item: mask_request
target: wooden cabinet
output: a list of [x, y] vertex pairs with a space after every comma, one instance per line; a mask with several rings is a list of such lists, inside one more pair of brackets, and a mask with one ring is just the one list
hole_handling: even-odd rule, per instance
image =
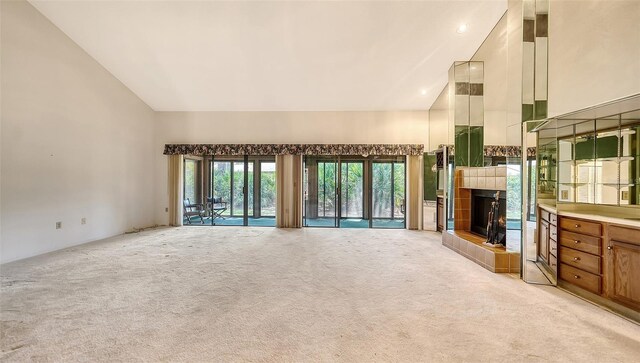
[[606, 267], [607, 295], [610, 299], [640, 311], [640, 229], [611, 225], [608, 229], [608, 236], [606, 257], [607, 261]]
[[559, 275], [561, 280], [582, 288], [596, 294], [601, 294], [603, 289], [603, 273], [602, 262], [603, 258], [601, 245], [603, 228], [601, 223], [560, 216], [559, 221], [560, 230], [559, 235], [560, 242], [559, 253], [560, 266], [559, 267]]
[[596, 255], [601, 255], [602, 250], [601, 245], [601, 238], [571, 232], [564, 230], [560, 237], [560, 242], [561, 246], [568, 247], [577, 250], [589, 253]]
[[557, 240], [557, 215], [541, 208], [539, 208], [539, 213], [537, 249], [537, 259], [550, 269], [550, 271], [555, 275], [557, 274], [558, 247]]
[[549, 224], [546, 220], [541, 220], [540, 222], [538, 250], [538, 257], [544, 261], [548, 261], [548, 257], [549, 235]]
[[601, 276], [587, 272], [583, 270], [564, 264], [561, 264], [560, 269], [560, 278], [565, 281], [589, 291], [596, 294], [600, 294], [602, 289]]
[[440, 197], [437, 197], [437, 231], [441, 231], [445, 230], [444, 225], [445, 227], [445, 223], [444, 202], [444, 198]]
[[537, 260], [558, 278], [559, 285], [607, 307], [640, 321], [640, 315], [627, 315], [628, 308], [640, 313], [640, 228], [624, 226], [602, 221], [566, 216], [555, 214], [539, 207], [537, 227]]
[[562, 217], [560, 220], [560, 228], [567, 231], [578, 233], [584, 235], [601, 236], [602, 232], [602, 226], [600, 223], [582, 220], [572, 218]]

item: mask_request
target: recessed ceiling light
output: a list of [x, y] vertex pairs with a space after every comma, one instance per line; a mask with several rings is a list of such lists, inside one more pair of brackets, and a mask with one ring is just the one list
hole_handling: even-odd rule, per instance
[[420, 92], [422, 96], [423, 94], [423, 96], [427, 94], [427, 90], [426, 89], [422, 89]]
[[467, 24], [464, 24], [464, 23], [460, 25], [459, 26], [456, 31], [460, 34], [466, 32], [468, 28]]

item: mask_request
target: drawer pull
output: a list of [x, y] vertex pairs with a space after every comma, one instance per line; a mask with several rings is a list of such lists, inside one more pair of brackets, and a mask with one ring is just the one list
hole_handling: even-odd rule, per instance
[[575, 224], [575, 228], [580, 228], [580, 224]]
[[580, 279], [580, 276], [578, 275], [574, 275], [574, 279]]
[[577, 244], [581, 243], [580, 240], [574, 240], [574, 243]]
[[580, 261], [580, 258], [578, 257], [574, 257], [573, 260], [577, 262], [578, 261]]
[[607, 246], [607, 248], [608, 250], [612, 250], [612, 246], [608, 245], [610, 246]]

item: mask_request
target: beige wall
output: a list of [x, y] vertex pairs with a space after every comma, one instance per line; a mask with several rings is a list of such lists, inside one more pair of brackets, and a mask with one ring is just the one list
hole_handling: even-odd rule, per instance
[[440, 144], [453, 144], [453, 125], [448, 122], [449, 105], [448, 100], [448, 86], [445, 86], [429, 110], [429, 146], [426, 150], [431, 151], [436, 150]]
[[156, 223], [161, 224], [168, 224], [168, 214], [164, 209], [168, 207], [167, 158], [162, 153], [165, 144], [170, 143], [303, 143], [350, 144], [399, 143], [428, 144], [428, 111], [399, 111], [397, 112], [156, 112], [156, 119], [154, 152], [156, 157], [155, 165], [156, 205]]
[[424, 144], [428, 143], [427, 125], [428, 111], [405, 111], [389, 112], [160, 112], [156, 113], [156, 125], [158, 142], [163, 143], [365, 143], [369, 144], [380, 143], [405, 143]]
[[640, 0], [601, 0], [559, 1], [555, 0], [550, 3], [549, 34], [549, 116], [556, 116], [640, 92]]
[[[1, 1], [1, 93], [2, 127], [1, 164], [2, 184], [0, 261], [6, 262], [122, 233], [133, 228], [154, 225], [153, 156], [159, 152], [153, 149], [153, 111], [29, 4], [21, 1]], [[62, 221], [62, 229], [55, 230], [56, 221]], [[87, 224], [81, 226], [81, 218], [86, 218]]]

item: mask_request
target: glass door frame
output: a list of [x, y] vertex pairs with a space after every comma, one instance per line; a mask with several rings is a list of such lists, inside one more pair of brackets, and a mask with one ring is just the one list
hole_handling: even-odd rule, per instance
[[[255, 201], [256, 193], [250, 193], [250, 188], [255, 190], [257, 181], [256, 178], [256, 169], [253, 163], [272, 162], [275, 164], [275, 156], [268, 156], [240, 155], [236, 156], [230, 155], [211, 155], [208, 160], [209, 170], [209, 176], [207, 189], [211, 197], [215, 197], [214, 188], [214, 162], [230, 162], [230, 168], [229, 199], [227, 202], [229, 206], [229, 215], [224, 217], [242, 218], [242, 224], [212, 224], [218, 226], [249, 226], [249, 218], [255, 216], [255, 209], [256, 205]], [[234, 198], [235, 180], [234, 173], [236, 172], [235, 166], [242, 163], [242, 169], [243, 173], [242, 182], [242, 212], [239, 216], [233, 206], [235, 202]], [[253, 182], [250, 186], [249, 179], [250, 163], [252, 162]], [[249, 202], [253, 203], [251, 216], [249, 214]], [[254, 200], [249, 201], [252, 194]], [[259, 225], [250, 225], [253, 226], [261, 226]]]
[[368, 162], [370, 163], [369, 170], [369, 186], [368, 190], [369, 206], [369, 228], [384, 229], [396, 229], [394, 228], [375, 226], [373, 224], [374, 219], [388, 219], [384, 218], [374, 217], [373, 212], [373, 164], [391, 164], [391, 196], [392, 200], [391, 207], [391, 220], [397, 219], [395, 216], [395, 164], [404, 164], [404, 180], [403, 197], [405, 208], [403, 220], [403, 229], [406, 229], [406, 216], [407, 200], [406, 196], [407, 190], [406, 186], [407, 182], [407, 177], [406, 156], [373, 156], [368, 158]]
[[[339, 223], [341, 204], [339, 184], [341, 179], [340, 168], [340, 156], [324, 155], [305, 155], [303, 160], [304, 170], [303, 182], [304, 186], [302, 191], [303, 195], [303, 212], [303, 227], [326, 228], [339, 228]], [[333, 225], [324, 226], [322, 225], [309, 225], [308, 222], [309, 217], [308, 206], [309, 197], [308, 192], [309, 180], [307, 160], [309, 157], [315, 159], [316, 167], [321, 163], [325, 164], [323, 171], [323, 179], [324, 177], [327, 163], [334, 165], [334, 186], [333, 190], [334, 196], [334, 206]], [[326, 185], [323, 189], [323, 199], [326, 200]], [[323, 218], [326, 218], [326, 208], [323, 207]], [[319, 201], [315, 209], [318, 210], [319, 205]], [[317, 196], [318, 190], [316, 193], [316, 199], [320, 199]], [[316, 171], [316, 177], [320, 174]], [[316, 185], [320, 180], [316, 180]]]
[[[367, 211], [370, 211], [370, 204], [366, 201], [371, 199], [369, 197], [371, 187], [367, 188], [367, 176], [367, 169], [370, 165], [370, 158], [349, 156], [338, 156], [337, 159], [337, 200], [338, 198], [336, 215], [337, 219], [337, 228], [341, 228], [342, 219], [348, 219], [348, 204], [346, 206], [347, 216], [342, 216], [342, 190], [343, 186], [342, 171], [342, 166], [344, 162], [348, 166], [350, 163], [362, 165], [362, 219], [366, 219]], [[368, 227], [371, 228], [371, 218], [369, 217]], [[348, 194], [346, 202], [348, 202]], [[347, 177], [348, 175], [348, 169], [347, 171]]]
[[[365, 157], [361, 156], [323, 155], [313, 155], [304, 157], [303, 202], [304, 204], [303, 227], [330, 228], [343, 228], [342, 218], [348, 218], [342, 215], [342, 204], [343, 198], [342, 194], [343, 182], [342, 167], [343, 163], [361, 163], [363, 172], [362, 181], [362, 218], [367, 221], [367, 228], [388, 229], [393, 229], [395, 228], [375, 226], [373, 222], [373, 163], [388, 163], [392, 165], [392, 172], [391, 176], [392, 186], [395, 182], [395, 164], [402, 163], [404, 166], [404, 182], [405, 184], [403, 196], [405, 205], [405, 216], [403, 219], [403, 229], [406, 229], [406, 205], [407, 201], [406, 197], [407, 193], [406, 183], [407, 179], [406, 156], [369, 156]], [[311, 158], [315, 159], [316, 165], [323, 163], [331, 163], [335, 165], [335, 186], [334, 190], [335, 196], [334, 215], [333, 217], [334, 221], [333, 225], [325, 226], [308, 224], [309, 216], [308, 210], [309, 206], [309, 165], [306, 158]], [[393, 187], [392, 190], [392, 211], [395, 207], [395, 195]], [[391, 219], [396, 219], [393, 214]], [[326, 187], [323, 189], [326, 194]], [[320, 182], [317, 179], [315, 183]]]
[[247, 211], [247, 206], [248, 204], [243, 201], [242, 214], [239, 215], [235, 214], [234, 201], [234, 192], [235, 180], [234, 182], [235, 165], [239, 163], [243, 163], [243, 173], [246, 175], [243, 178], [243, 186], [242, 195], [245, 200], [245, 187], [249, 178], [246, 176], [248, 168], [246, 164], [246, 156], [238, 156], [214, 155], [209, 160], [209, 168], [210, 178], [208, 188], [209, 193], [211, 197], [215, 197], [214, 188], [213, 166], [215, 162], [226, 162], [230, 163], [230, 169], [229, 198], [228, 202], [229, 206], [229, 217], [244, 217]]
[[[276, 212], [274, 208], [274, 214], [271, 216], [262, 216], [262, 165], [265, 163], [273, 163], [275, 172], [275, 155], [245, 155], [245, 193], [247, 196], [245, 199], [245, 211], [244, 226], [275, 227]], [[250, 224], [249, 217], [253, 218], [254, 221], [260, 218], [273, 218], [273, 226], [257, 224]], [[249, 166], [252, 166], [252, 183], [249, 182]], [[274, 200], [274, 207], [277, 206], [277, 184], [274, 185], [276, 196], [276, 200]], [[252, 213], [251, 215], [248, 214], [249, 210], [249, 203], [252, 203], [251, 207]], [[248, 198], [250, 194], [253, 198]]]

